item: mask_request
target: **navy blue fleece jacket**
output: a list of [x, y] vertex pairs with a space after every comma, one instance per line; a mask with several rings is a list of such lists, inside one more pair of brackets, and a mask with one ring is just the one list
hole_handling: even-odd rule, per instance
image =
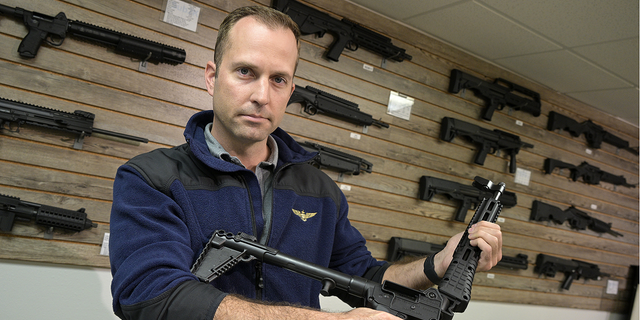
[[[282, 301], [319, 308], [320, 282], [271, 265], [261, 264], [257, 269], [255, 262], [241, 263], [210, 284], [201, 283], [190, 272], [191, 267], [214, 231], [223, 230], [233, 233], [243, 232], [259, 238], [264, 226], [261, 191], [255, 174], [251, 171], [212, 156], [207, 147], [204, 136], [204, 127], [214, 119], [212, 111], [205, 111], [192, 116], [185, 130], [186, 143], [172, 149], [160, 149], [135, 157], [119, 168], [114, 184], [110, 231], [110, 259], [113, 278], [112, 287], [114, 312], [122, 318], [161, 319], [212, 319], [218, 305], [228, 292], [269, 301]], [[351, 226], [347, 217], [348, 205], [343, 193], [327, 175], [307, 163], [316, 154], [307, 152], [279, 127], [272, 135], [278, 144], [279, 157], [273, 180], [273, 215], [266, 245], [298, 258], [352, 275], [369, 277], [373, 270], [381, 270], [384, 263], [375, 260], [365, 246], [365, 240], [357, 230]], [[294, 210], [317, 214], [305, 221], [295, 214]], [[256, 280], [259, 273], [264, 280], [260, 286]]]

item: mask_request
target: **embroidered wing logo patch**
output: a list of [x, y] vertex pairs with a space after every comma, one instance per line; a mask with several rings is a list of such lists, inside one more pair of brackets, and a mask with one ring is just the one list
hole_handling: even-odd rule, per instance
[[308, 221], [306, 220], [316, 215], [317, 213], [318, 212], [310, 213], [305, 213], [304, 210], [300, 210], [292, 209], [293, 213], [299, 217], [300, 217], [303, 222], [304, 222]]

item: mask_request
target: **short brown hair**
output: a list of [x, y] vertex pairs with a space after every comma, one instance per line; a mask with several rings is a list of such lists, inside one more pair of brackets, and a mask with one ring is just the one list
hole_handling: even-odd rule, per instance
[[235, 24], [241, 19], [245, 17], [252, 16], [257, 20], [267, 26], [274, 29], [279, 28], [285, 28], [291, 30], [295, 37], [299, 56], [299, 45], [300, 31], [298, 25], [287, 15], [270, 7], [260, 6], [239, 7], [231, 12], [222, 22], [219, 29], [215, 47], [214, 62], [219, 69], [225, 51], [230, 47], [229, 36], [230, 31]]

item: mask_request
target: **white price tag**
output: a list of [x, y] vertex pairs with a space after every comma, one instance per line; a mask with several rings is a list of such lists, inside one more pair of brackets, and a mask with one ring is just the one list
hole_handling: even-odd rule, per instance
[[110, 233], [105, 233], [103, 238], [102, 247], [101, 245], [100, 255], [109, 256], [109, 241]]
[[341, 190], [345, 191], [349, 191], [351, 190], [351, 186], [349, 185], [347, 185], [341, 184], [340, 187]]
[[197, 27], [200, 8], [186, 2], [178, 0], [167, 0], [167, 4], [165, 10], [165, 14], [163, 18], [163, 21], [170, 24], [195, 32]]
[[529, 185], [529, 183], [531, 175], [531, 171], [526, 170], [519, 168], [517, 168], [514, 180], [515, 183], [521, 184], [527, 186]]

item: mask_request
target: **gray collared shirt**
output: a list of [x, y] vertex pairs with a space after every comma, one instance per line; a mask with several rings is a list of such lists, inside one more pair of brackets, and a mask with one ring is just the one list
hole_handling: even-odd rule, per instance
[[[267, 145], [270, 149], [271, 153], [268, 159], [259, 163], [254, 172], [259, 183], [263, 200], [263, 216], [265, 224], [259, 243], [265, 244], [268, 231], [271, 227], [272, 203], [272, 193], [273, 189], [272, 185], [273, 177], [273, 173], [276, 167], [278, 156], [278, 148], [274, 138], [268, 135]], [[212, 122], [205, 127], [205, 139], [210, 152], [213, 156], [220, 159], [240, 166], [246, 168], [237, 157], [231, 156], [213, 136], [211, 133]]]

